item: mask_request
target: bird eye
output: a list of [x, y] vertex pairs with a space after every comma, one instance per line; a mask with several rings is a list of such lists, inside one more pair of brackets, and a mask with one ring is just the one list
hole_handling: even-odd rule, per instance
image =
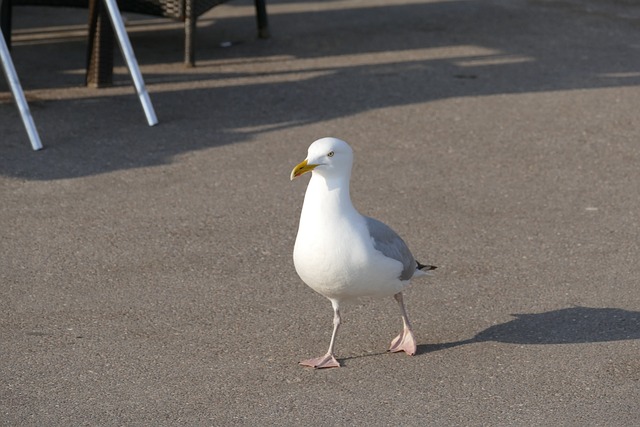
[[329, 157], [333, 157], [335, 153], [333, 152], [335, 151], [331, 151], [326, 155]]

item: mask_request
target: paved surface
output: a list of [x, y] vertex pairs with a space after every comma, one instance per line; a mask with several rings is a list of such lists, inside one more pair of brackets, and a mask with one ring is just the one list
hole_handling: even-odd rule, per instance
[[[251, 2], [235, 1], [206, 14], [198, 31], [198, 68], [183, 69], [181, 26], [162, 20], [130, 17], [131, 38], [161, 123], [149, 129], [121, 64], [113, 88], [97, 90], [81, 87], [85, 48], [82, 30], [86, 11], [17, 8], [14, 58], [46, 148], [32, 153], [5, 81], [0, 81], [0, 245], [0, 424], [9, 426], [132, 425], [640, 425], [640, 316], [638, 220], [640, 209], [640, 6], [629, 1], [465, 1], [355, 0], [314, 2], [271, 1], [272, 40], [256, 40]], [[417, 357], [384, 353], [402, 323], [393, 300], [370, 300], [347, 307], [337, 349], [342, 369], [319, 371], [298, 367], [297, 361], [326, 351], [333, 318], [329, 302], [300, 283], [290, 257], [307, 179], [289, 182], [289, 172], [316, 137], [338, 135], [357, 150], [352, 192], [360, 211], [384, 220], [402, 234], [420, 259], [440, 266], [436, 276], [415, 282], [406, 298], [420, 343]]]

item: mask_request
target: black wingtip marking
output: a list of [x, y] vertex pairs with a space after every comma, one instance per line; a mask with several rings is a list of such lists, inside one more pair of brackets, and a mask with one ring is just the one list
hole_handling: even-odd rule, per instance
[[427, 271], [435, 270], [437, 267], [437, 266], [430, 265], [426, 265], [422, 264], [421, 263], [416, 261], [417, 263], [417, 268], [418, 270]]

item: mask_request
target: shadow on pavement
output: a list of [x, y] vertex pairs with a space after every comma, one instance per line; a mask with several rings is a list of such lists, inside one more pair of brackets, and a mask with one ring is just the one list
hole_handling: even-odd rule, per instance
[[489, 341], [513, 344], [530, 345], [567, 344], [603, 342], [640, 339], [640, 312], [611, 308], [572, 307], [543, 313], [529, 314], [514, 314], [514, 319], [508, 322], [492, 326], [480, 332], [473, 338], [456, 342], [420, 345], [418, 349], [418, 355], [455, 347], [463, 345]]
[[38, 154], [31, 153], [14, 104], [0, 101], [0, 125], [4, 129], [0, 170], [2, 175], [32, 180], [48, 180], [81, 177], [125, 169], [165, 164], [180, 154], [233, 143], [253, 141], [268, 130], [296, 127], [351, 116], [367, 111], [461, 97], [588, 89], [640, 84], [640, 61], [633, 43], [625, 38], [624, 22], [613, 32], [615, 23], [592, 16], [531, 3], [524, 7], [513, 7], [496, 2], [450, 1], [315, 11], [285, 11], [272, 13], [272, 39], [263, 43], [254, 40], [223, 50], [216, 42], [216, 37], [254, 37], [253, 16], [227, 18], [199, 30], [198, 68], [188, 72], [175, 65], [181, 59], [181, 37], [179, 29], [163, 31], [139, 30], [130, 34], [139, 60], [146, 71], [145, 77], [160, 123], [155, 129], [147, 128], [135, 95], [85, 93], [78, 99], [63, 94], [72, 79], [82, 80], [84, 41], [17, 45], [13, 52], [25, 89], [41, 88], [46, 97], [31, 104], [46, 150]]

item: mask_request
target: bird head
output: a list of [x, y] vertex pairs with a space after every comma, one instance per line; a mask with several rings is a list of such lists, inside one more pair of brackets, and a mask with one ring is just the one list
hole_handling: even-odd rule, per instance
[[292, 170], [290, 178], [292, 180], [308, 172], [313, 171], [326, 178], [333, 177], [344, 177], [349, 178], [351, 171], [353, 160], [353, 152], [350, 146], [346, 142], [336, 138], [330, 137], [326, 137], [315, 141], [309, 146], [307, 158]]

